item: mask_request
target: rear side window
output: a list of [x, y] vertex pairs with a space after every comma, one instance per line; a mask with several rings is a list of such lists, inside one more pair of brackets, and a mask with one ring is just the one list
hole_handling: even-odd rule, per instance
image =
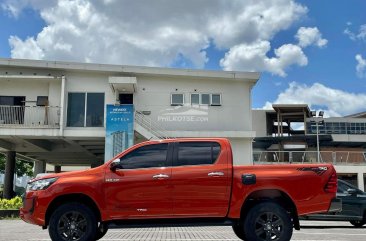
[[219, 155], [221, 149], [219, 144], [215, 142], [181, 142], [178, 146], [178, 155], [177, 160], [175, 164], [176, 166], [193, 165], [198, 165], [213, 164], [216, 160]]
[[136, 169], [140, 168], [163, 167], [167, 167], [167, 161], [168, 143], [163, 143], [161, 144], [155, 144], [151, 145], [143, 146], [129, 153], [125, 156], [120, 159], [123, 169]]

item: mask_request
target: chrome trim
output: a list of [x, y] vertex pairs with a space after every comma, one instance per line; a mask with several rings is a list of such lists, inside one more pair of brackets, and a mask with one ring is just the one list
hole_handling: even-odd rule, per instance
[[207, 176], [224, 176], [224, 172], [211, 172], [207, 174], [209, 175]]

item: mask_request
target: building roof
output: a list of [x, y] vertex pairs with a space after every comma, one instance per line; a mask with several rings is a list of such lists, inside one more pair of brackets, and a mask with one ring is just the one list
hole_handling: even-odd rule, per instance
[[366, 118], [366, 111], [364, 112], [357, 113], [350, 115], [344, 117], [351, 118]]
[[303, 116], [304, 111], [307, 117], [311, 117], [311, 113], [309, 108], [307, 104], [274, 104], [272, 105], [273, 109], [277, 112], [284, 113], [294, 113], [295, 115], [299, 113], [300, 117], [304, 117]]
[[248, 72], [232, 71], [210, 70], [185, 69], [154, 67], [133, 66], [123, 65], [102, 64], [59, 61], [33, 60], [21, 59], [0, 58], [0, 67], [21, 67], [41, 69], [46, 69], [70, 71], [106, 72], [119, 73], [124, 73], [137, 75], [162, 76], [187, 77], [216, 79], [224, 79], [228, 80], [249, 82], [256, 83], [260, 76], [260, 72]]

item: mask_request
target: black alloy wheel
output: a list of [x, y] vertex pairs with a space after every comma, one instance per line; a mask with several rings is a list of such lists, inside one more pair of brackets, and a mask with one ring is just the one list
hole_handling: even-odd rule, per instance
[[289, 214], [288, 214], [286, 210], [279, 205], [273, 202], [263, 202], [253, 207], [248, 213], [245, 220], [244, 228], [244, 232], [248, 240], [253, 241], [289, 241], [291, 238], [293, 230], [293, 224]]
[[50, 236], [53, 241], [90, 241], [95, 240], [97, 227], [97, 221], [95, 215], [91, 209], [86, 206], [82, 204], [76, 203], [69, 203], [61, 206], [56, 209], [51, 216], [49, 224], [49, 232]]

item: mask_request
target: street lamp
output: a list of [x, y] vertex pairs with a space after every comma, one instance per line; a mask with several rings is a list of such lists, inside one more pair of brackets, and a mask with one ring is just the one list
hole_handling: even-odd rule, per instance
[[319, 135], [319, 124], [324, 124], [324, 118], [323, 120], [324, 112], [325, 111], [319, 111], [318, 116], [316, 116], [316, 111], [311, 111], [311, 115], [313, 116], [311, 120], [311, 121], [312, 124], [316, 124], [316, 128], [317, 146], [317, 161], [320, 162], [320, 152]]

